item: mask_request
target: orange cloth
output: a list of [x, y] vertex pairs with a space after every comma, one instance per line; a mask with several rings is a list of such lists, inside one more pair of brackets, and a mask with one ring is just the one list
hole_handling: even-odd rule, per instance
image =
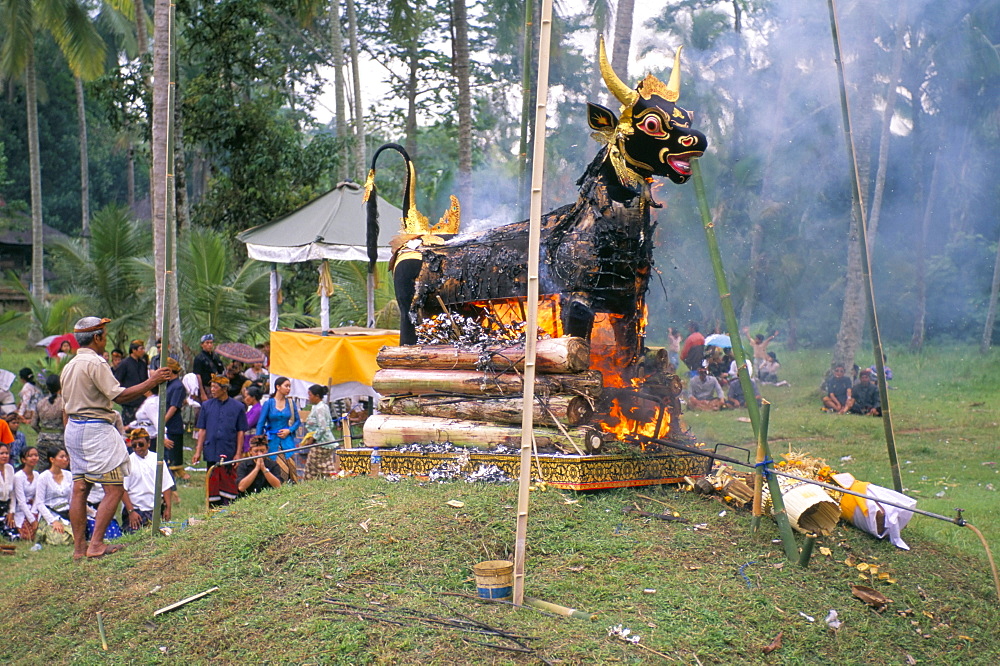
[[0, 419], [0, 443], [9, 444], [13, 443], [15, 438], [6, 420]]
[[270, 334], [271, 354], [269, 369], [272, 376], [284, 376], [323, 385], [356, 381], [370, 386], [378, 367], [376, 360], [378, 350], [387, 345], [394, 346], [399, 345], [399, 333], [390, 333], [382, 329], [374, 329], [377, 334], [323, 335], [293, 331], [277, 331]]
[[[848, 522], [853, 522], [853, 517], [855, 514], [855, 509], [860, 509], [863, 515], [868, 516], [868, 500], [854, 495], [844, 494], [841, 499], [841, 514], [843, 519]], [[849, 489], [854, 492], [867, 494], [869, 483], [855, 480]]]

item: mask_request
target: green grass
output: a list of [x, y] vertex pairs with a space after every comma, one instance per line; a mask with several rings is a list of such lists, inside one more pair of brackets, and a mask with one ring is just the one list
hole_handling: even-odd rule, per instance
[[[0, 648], [3, 663], [158, 664], [192, 663], [433, 664], [536, 663], [539, 656], [553, 663], [854, 663], [996, 664], [1000, 648], [998, 603], [981, 548], [970, 530], [917, 516], [903, 532], [909, 553], [845, 525], [821, 540], [808, 569], [786, 562], [772, 521], [765, 521], [760, 534], [751, 534], [748, 512], [669, 487], [578, 493], [550, 491], [532, 493], [526, 572], [526, 594], [598, 615], [592, 623], [442, 594], [449, 591], [474, 594], [473, 563], [513, 556], [516, 487], [353, 478], [287, 487], [246, 500], [161, 539], [144, 533], [125, 539], [130, 548], [108, 560], [71, 565], [69, 549], [19, 550], [1, 563], [0, 615], [31, 629], [32, 640], [7, 640]], [[980, 465], [995, 458], [995, 411], [989, 409], [1000, 389], [991, 379], [998, 357], [963, 358], [961, 350], [939, 350], [924, 356], [890, 353], [896, 377], [891, 397], [904, 482], [923, 508], [947, 514], [960, 505], [1000, 552], [995, 511], [996, 467]], [[891, 487], [879, 420], [820, 413], [817, 386], [827, 358], [806, 353], [781, 354], [790, 388], [764, 387], [772, 404], [771, 433], [775, 451], [808, 451], [863, 479]], [[429, 615], [440, 619], [466, 617], [536, 639], [527, 641], [535, 656], [469, 644], [463, 638], [513, 645], [418, 620]], [[750, 427], [733, 412], [686, 416], [686, 422], [703, 441], [748, 445]], [[842, 563], [848, 556], [889, 570], [897, 582], [874, 585], [893, 602], [879, 614], [851, 596], [850, 584], [863, 583], [857, 570]], [[623, 515], [622, 509], [636, 503], [649, 512], [663, 509], [663, 501], [690, 522], [670, 523]], [[200, 511], [200, 474], [182, 489], [182, 511]], [[203, 599], [154, 618], [156, 609], [217, 585], [221, 589]], [[641, 636], [640, 647], [607, 637], [607, 627], [621, 623]], [[844, 626], [835, 634], [822, 622], [830, 609], [837, 609]], [[103, 611], [110, 651], [101, 650], [96, 612]], [[783, 647], [767, 657], [760, 650], [783, 631]], [[452, 498], [465, 502], [461, 509], [445, 505]]]

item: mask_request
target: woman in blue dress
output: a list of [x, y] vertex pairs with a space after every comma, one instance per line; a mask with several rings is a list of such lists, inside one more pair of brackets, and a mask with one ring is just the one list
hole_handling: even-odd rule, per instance
[[263, 403], [257, 424], [256, 431], [258, 435], [267, 435], [269, 452], [275, 453], [296, 447], [294, 434], [302, 424], [298, 411], [288, 398], [291, 388], [290, 380], [285, 377], [279, 377], [275, 380], [273, 397]]

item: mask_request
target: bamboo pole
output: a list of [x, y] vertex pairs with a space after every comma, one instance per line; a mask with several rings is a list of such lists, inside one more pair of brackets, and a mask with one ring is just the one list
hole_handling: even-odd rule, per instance
[[[170, 306], [172, 277], [174, 272], [173, 259], [173, 250], [175, 233], [174, 154], [174, 133], [173, 129], [176, 86], [174, 72], [174, 39], [175, 5], [171, 3], [169, 11], [167, 37], [168, 71], [166, 165], [164, 192], [165, 204], [164, 236], [165, 240], [165, 260], [163, 310], [161, 314], [161, 347], [159, 361], [160, 367], [165, 367], [170, 348]], [[165, 455], [167, 396], [165, 383], [159, 392], [158, 415], [158, 444], [156, 454], [158, 462], [155, 475], [153, 512], [151, 519], [151, 532], [154, 537], [158, 535], [162, 502], [163, 466], [160, 456], [160, 450]]]
[[760, 526], [762, 514], [762, 492], [764, 481], [762, 465], [767, 458], [767, 437], [769, 422], [770, 403], [765, 400], [761, 407], [761, 422], [758, 435], [755, 461], [757, 465], [755, 469], [753, 502], [752, 509], [752, 532], [758, 532]]
[[860, 176], [854, 146], [849, 102], [842, 56], [835, 0], [828, 0], [833, 44], [838, 75], [845, 140], [852, 171], [851, 185], [853, 211], [859, 222], [860, 231], [858, 238], [861, 257], [862, 275], [868, 310], [868, 320], [875, 359], [882, 413], [882, 420], [894, 488], [898, 492], [902, 492], [901, 474], [895, 446], [895, 442], [885, 374], [884, 357], [877, 317], [868, 246], [866, 211], [861, 199]]
[[539, 59], [537, 85], [529, 228], [526, 333], [524, 372], [523, 411], [514, 571], [514, 604], [520, 606], [524, 601], [524, 574], [530, 479], [530, 459], [532, 447], [537, 318], [539, 283], [539, 260], [542, 196], [549, 66], [549, 54], [552, 20], [552, 0], [543, 0], [539, 41]]
[[[766, 438], [760, 439], [761, 425], [760, 410], [755, 398], [755, 394], [746, 363], [746, 358], [742, 346], [739, 329], [714, 229], [714, 225], [708, 205], [699, 159], [692, 159], [691, 163], [694, 186], [699, 209], [706, 235], [706, 239], [728, 332], [730, 336], [733, 352], [738, 368], [738, 377], [745, 396], [749, 416], [754, 434], [764, 449], [763, 465], [757, 468], [762, 474], [771, 469], [770, 454], [767, 445]], [[784, 549], [789, 560], [794, 561], [798, 558], [798, 547], [786, 513], [777, 479], [772, 474], [765, 474], [772, 499], [774, 517], [778, 526]]]

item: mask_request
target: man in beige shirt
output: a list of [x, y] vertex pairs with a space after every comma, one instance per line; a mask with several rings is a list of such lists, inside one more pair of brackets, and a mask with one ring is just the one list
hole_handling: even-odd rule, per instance
[[[61, 373], [62, 389], [68, 421], [65, 432], [65, 445], [71, 461], [73, 485], [70, 507], [70, 518], [74, 539], [74, 560], [102, 557], [122, 549], [122, 545], [108, 546], [104, 544], [104, 533], [116, 510], [124, 491], [123, 482], [129, 471], [127, 447], [116, 425], [117, 414], [112, 403], [122, 404], [134, 400], [156, 385], [166, 381], [168, 372], [165, 368], [156, 371], [144, 382], [128, 388], [121, 387], [103, 356], [107, 341], [105, 327], [111, 320], [85, 316], [75, 324], [74, 333], [80, 348]], [[105, 492], [97, 511], [94, 530], [89, 545], [86, 540], [87, 498], [93, 484], [101, 484]]]

